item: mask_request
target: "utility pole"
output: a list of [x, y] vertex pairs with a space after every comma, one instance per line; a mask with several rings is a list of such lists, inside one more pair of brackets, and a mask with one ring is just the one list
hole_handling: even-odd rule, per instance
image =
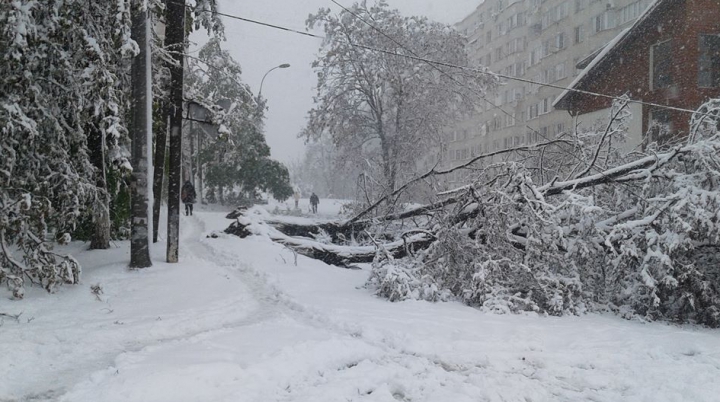
[[166, 44], [172, 53], [176, 64], [171, 68], [171, 106], [169, 141], [168, 204], [167, 257], [167, 262], [172, 263], [178, 262], [179, 248], [179, 226], [182, 144], [183, 80], [183, 76], [185, 41], [185, 0], [166, 1], [167, 11]]
[[131, 184], [132, 196], [131, 258], [130, 268], [144, 268], [152, 265], [149, 253], [149, 235], [152, 224], [150, 219], [148, 198], [151, 193], [151, 182], [149, 178], [149, 162], [151, 158], [152, 130], [152, 103], [151, 80], [150, 25], [148, 21], [148, 11], [144, 1], [135, 1], [132, 10], [132, 37], [139, 46], [139, 54], [134, 58], [132, 66], [133, 119], [132, 124], [132, 159], [133, 171]]

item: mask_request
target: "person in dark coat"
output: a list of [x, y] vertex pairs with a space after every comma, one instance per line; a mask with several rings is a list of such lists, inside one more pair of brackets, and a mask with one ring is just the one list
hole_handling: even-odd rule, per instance
[[310, 202], [312, 209], [312, 211], [313, 213], [317, 213], [317, 208], [319, 203], [319, 199], [317, 195], [313, 192], [311, 196], [310, 197]]
[[193, 205], [196, 201], [196, 192], [194, 187], [190, 180], [187, 180], [184, 184], [181, 190], [181, 201], [185, 204], [185, 208], [186, 216], [192, 215], [193, 211]]

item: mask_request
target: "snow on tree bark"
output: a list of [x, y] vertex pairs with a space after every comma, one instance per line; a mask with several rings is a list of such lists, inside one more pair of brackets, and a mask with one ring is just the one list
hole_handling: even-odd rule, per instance
[[133, 171], [131, 182], [132, 198], [131, 256], [130, 267], [135, 268], [144, 268], [152, 265], [150, 257], [150, 236], [152, 225], [151, 216], [149, 212], [149, 198], [151, 193], [152, 183], [150, 179], [150, 155], [152, 140], [152, 116], [151, 53], [150, 45], [151, 35], [147, 8], [137, 3], [133, 9], [133, 25], [132, 32], [133, 38], [141, 49], [134, 59], [132, 69], [133, 103], [132, 151]]
[[183, 81], [183, 75], [185, 40], [185, 0], [168, 2], [167, 7], [167, 47], [172, 51], [176, 63], [171, 67], [171, 110], [169, 138], [168, 197], [168, 216], [166, 257], [168, 262], [175, 263], [179, 260], [179, 229], [181, 171], [182, 145]]

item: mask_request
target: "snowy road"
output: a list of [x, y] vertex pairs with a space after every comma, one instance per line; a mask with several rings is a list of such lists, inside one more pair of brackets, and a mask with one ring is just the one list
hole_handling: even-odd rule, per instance
[[[19, 322], [6, 320], [0, 328], [0, 401], [31, 400], [93, 401], [597, 401], [719, 401], [720, 389], [720, 331], [624, 321], [615, 317], [595, 316], [556, 318], [488, 315], [456, 303], [386, 302], [362, 287], [368, 272], [337, 269], [300, 256], [296, 267], [293, 253], [262, 238], [206, 237], [207, 232], [228, 226], [221, 213], [203, 212], [182, 220], [181, 264], [156, 263], [152, 269], [136, 272], [124, 270], [128, 250], [123, 246], [109, 252], [82, 252], [79, 256], [86, 267], [82, 286], [64, 288], [53, 296], [34, 289], [23, 302], [0, 301], [0, 312], [22, 313]], [[105, 290], [98, 301], [88, 287], [99, 282]], [[154, 259], [161, 262], [164, 250], [155, 246]]]

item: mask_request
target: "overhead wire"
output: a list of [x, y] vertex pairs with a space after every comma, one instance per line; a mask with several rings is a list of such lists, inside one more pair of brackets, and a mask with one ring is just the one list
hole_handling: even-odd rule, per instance
[[[458, 80], [437, 68], [438, 65], [453, 68], [484, 74], [496, 76], [508, 80], [521, 82], [573, 92], [611, 99], [629, 103], [639, 104], [656, 108], [665, 109], [709, 117], [715, 117], [708, 114], [693, 110], [630, 99], [626, 96], [621, 97], [552, 84], [535, 81], [465, 66], [461, 66], [445, 62], [424, 58], [419, 56], [373, 25], [369, 23], [336, 1], [331, 1], [392, 41], [411, 54], [409, 55], [349, 42], [349, 45], [398, 57], [406, 58], [424, 62], [448, 76], [455, 82]], [[199, 10], [254, 24], [325, 40], [327, 38], [323, 36], [250, 19], [238, 16], [211, 10]], [[479, 94], [481, 99], [488, 103], [494, 108], [515, 119], [513, 115], [486, 99], [483, 94]], [[548, 139], [535, 129], [526, 124], [525, 126], [540, 137]], [[575, 159], [579, 159], [577, 155], [565, 151]]]
[[[677, 107], [601, 93], [536, 81], [481, 69], [434, 60], [426, 58], [413, 54], [403, 54], [388, 50], [373, 47], [355, 43], [350, 43], [351, 46], [399, 57], [420, 61], [430, 64], [469, 71], [481, 74], [492, 75], [511, 81], [515, 81], [572, 92], [615, 100], [619, 100], [651, 107], [676, 111], [686, 113], [709, 116], [695, 110]], [[221, 16], [288, 32], [319, 39], [327, 39], [324, 36], [255, 20], [217, 11], [209, 10], [193, 10], [197, 12], [210, 13]], [[334, 0], [330, 0], [335, 4], [349, 12], [349, 10]], [[386, 35], [381, 31], [377, 31], [391, 39], [393, 39]], [[410, 50], [398, 44], [406, 50]], [[376, 29], [375, 27], [369, 24], [372, 28]]]

